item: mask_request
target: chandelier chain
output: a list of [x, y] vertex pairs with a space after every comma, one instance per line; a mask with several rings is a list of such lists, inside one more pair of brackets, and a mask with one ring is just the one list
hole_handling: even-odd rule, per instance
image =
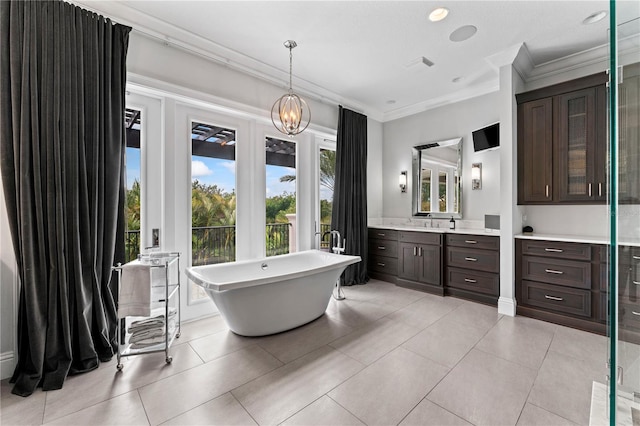
[[292, 48], [294, 47], [290, 46], [289, 48], [290, 52], [290, 71], [289, 91], [290, 93], [294, 92], [292, 90]]

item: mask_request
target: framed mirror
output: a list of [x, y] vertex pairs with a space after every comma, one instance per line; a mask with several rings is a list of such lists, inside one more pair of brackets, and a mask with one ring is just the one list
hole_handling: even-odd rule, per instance
[[413, 171], [412, 178], [413, 186], [413, 216], [430, 216], [434, 218], [462, 218], [461, 199], [462, 137], [432, 142], [415, 146], [413, 150]]

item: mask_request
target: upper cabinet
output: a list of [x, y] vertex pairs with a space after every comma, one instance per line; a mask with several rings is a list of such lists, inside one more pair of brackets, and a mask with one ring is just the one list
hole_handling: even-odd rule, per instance
[[517, 95], [518, 109], [518, 204], [589, 204], [604, 203], [606, 199], [606, 151], [607, 147], [606, 128], [606, 73], [599, 74]]

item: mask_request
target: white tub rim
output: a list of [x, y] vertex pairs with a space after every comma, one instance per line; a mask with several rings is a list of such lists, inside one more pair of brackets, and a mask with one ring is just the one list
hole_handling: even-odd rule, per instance
[[[198, 285], [209, 291], [218, 292], [223, 292], [243, 288], [247, 288], [277, 282], [277, 281], [290, 280], [310, 275], [310, 273], [318, 273], [344, 266], [345, 267], [361, 261], [361, 256], [343, 255], [339, 255], [325, 251], [314, 249], [291, 253], [281, 255], [216, 264], [193, 266], [186, 268], [185, 272], [188, 278]], [[213, 268], [220, 265], [224, 265], [228, 266], [232, 265], [240, 267], [250, 264], [257, 264], [285, 256], [290, 257], [298, 257], [310, 253], [315, 253], [319, 255], [325, 255], [335, 259], [336, 261], [316, 267], [285, 274], [275, 275], [254, 279], [241, 281], [229, 281], [214, 283], [208, 278], [199, 273], [197, 268]]]

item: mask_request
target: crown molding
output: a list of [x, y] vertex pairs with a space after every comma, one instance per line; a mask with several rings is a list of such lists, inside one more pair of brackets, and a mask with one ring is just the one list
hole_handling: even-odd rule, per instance
[[436, 108], [491, 93], [499, 90], [499, 82], [497, 77], [487, 83], [470, 87], [456, 92], [401, 108], [385, 113], [383, 122], [395, 120]]
[[[107, 16], [121, 24], [131, 26], [134, 32], [142, 36], [153, 39], [166, 45], [176, 47], [229, 68], [266, 82], [284, 90], [288, 90], [289, 75], [288, 70], [282, 70], [181, 28], [162, 20], [143, 13], [120, 2], [106, 1], [73, 0], [73, 2], [84, 8]], [[353, 99], [347, 98], [304, 79], [294, 76], [293, 81], [297, 93], [321, 103], [334, 106], [341, 105], [362, 113], [378, 121], [383, 120], [383, 114], [380, 110], [371, 107]]]

